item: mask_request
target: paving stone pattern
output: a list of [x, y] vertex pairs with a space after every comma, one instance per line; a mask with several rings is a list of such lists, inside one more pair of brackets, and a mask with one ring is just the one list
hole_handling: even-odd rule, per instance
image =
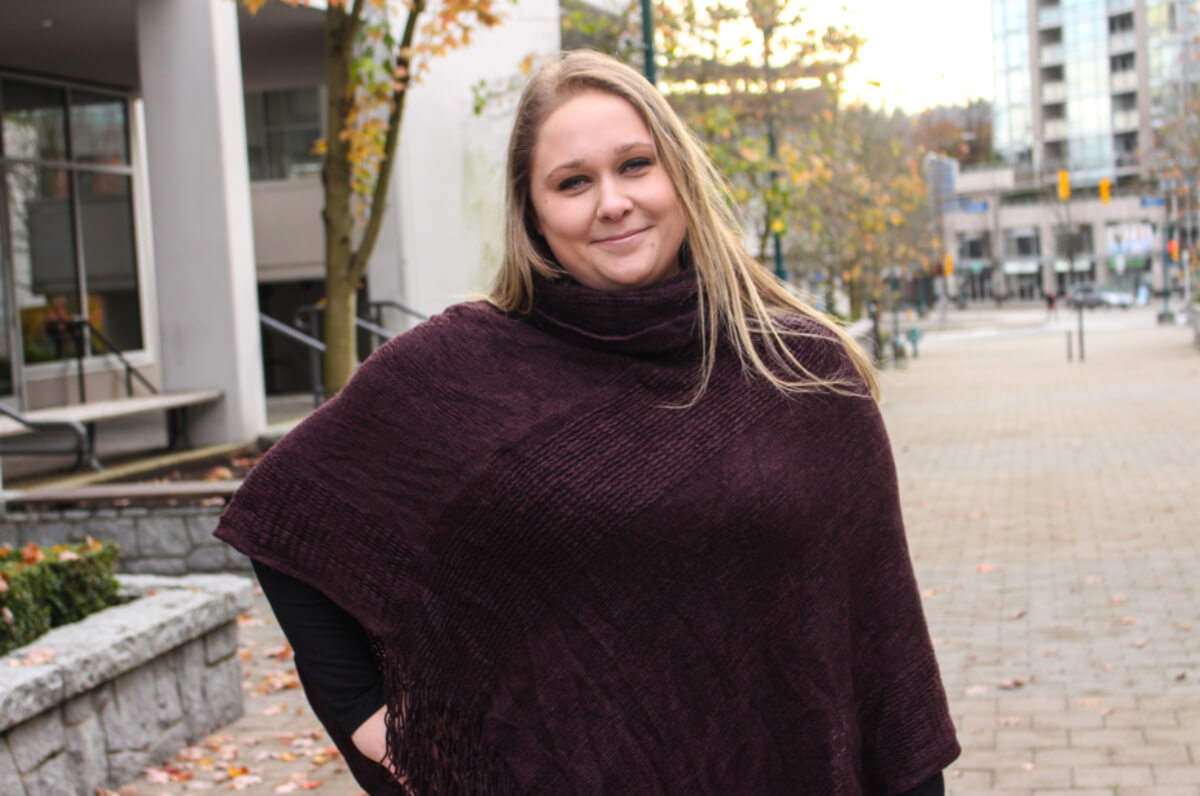
[[[927, 347], [906, 371], [885, 373], [883, 411], [894, 443], [912, 553], [964, 753], [947, 773], [949, 794], [1200, 795], [1200, 444], [1200, 359], [1187, 328], [1151, 328], [1089, 333], [1086, 364], [1066, 365], [1062, 334], [1027, 334], [950, 340]], [[342, 763], [319, 753], [328, 742], [296, 689], [284, 688], [291, 667], [274, 654], [283, 641], [261, 596], [242, 622], [241, 656], [245, 663], [246, 717], [171, 762], [183, 768], [220, 750], [236, 765], [250, 769], [239, 782], [248, 794], [297, 792], [305, 782], [315, 793], [341, 796], [358, 792]], [[185, 786], [205, 781], [232, 788], [219, 760], [196, 768], [191, 779], [158, 784], [139, 779], [122, 790], [131, 796], [187, 793]]]
[[884, 375], [884, 412], [895, 450], [910, 545], [964, 753], [948, 773], [950, 794], [1200, 794], [1200, 431], [1200, 358], [1187, 328], [1166, 327], [1089, 334], [1086, 363], [1066, 364], [1062, 335], [1003, 336], [930, 347], [908, 370]]

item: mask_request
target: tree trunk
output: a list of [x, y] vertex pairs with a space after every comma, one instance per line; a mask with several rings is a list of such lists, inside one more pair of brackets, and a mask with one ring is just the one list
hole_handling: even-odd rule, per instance
[[325, 344], [323, 384], [326, 398], [332, 398], [353, 376], [357, 362], [357, 333], [355, 325], [357, 296], [356, 285], [340, 277], [330, 274], [326, 278], [325, 297]]
[[352, 227], [350, 169], [346, 144], [341, 134], [353, 105], [353, 98], [347, 95], [347, 62], [353, 42], [347, 36], [348, 19], [342, 9], [331, 5], [326, 14], [327, 121], [325, 134], [326, 154], [322, 170], [325, 204], [323, 215], [325, 238], [326, 294], [323, 375], [323, 383], [326, 399], [332, 398], [345, 384], [353, 373], [357, 358], [355, 326], [356, 281], [350, 273], [352, 253]]

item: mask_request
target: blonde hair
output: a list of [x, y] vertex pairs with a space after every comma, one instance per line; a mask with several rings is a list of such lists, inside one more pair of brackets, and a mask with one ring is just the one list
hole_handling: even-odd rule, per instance
[[[628, 101], [649, 129], [659, 157], [675, 188], [686, 220], [685, 248], [695, 271], [699, 296], [699, 328], [703, 353], [698, 389], [691, 402], [698, 399], [708, 384], [716, 357], [719, 330], [733, 347], [746, 370], [760, 376], [786, 395], [825, 389], [841, 392], [858, 392], [850, 382], [817, 377], [797, 359], [783, 339], [790, 336], [833, 337], [843, 346], [874, 397], [879, 393], [870, 358], [839, 325], [789, 292], [781, 282], [748, 253], [741, 242], [726, 185], [702, 147], [655, 88], [637, 71], [606, 55], [586, 50], [558, 54], [535, 74], [521, 95], [509, 146], [507, 163], [506, 242], [502, 265], [487, 298], [494, 306], [507, 313], [526, 314], [532, 307], [534, 271], [550, 279], [563, 273], [537, 232], [535, 210], [530, 199], [530, 172], [538, 130], [546, 118], [566, 101], [586, 91], [600, 91]], [[776, 316], [793, 312], [823, 327], [829, 334], [799, 332], [781, 325]]]

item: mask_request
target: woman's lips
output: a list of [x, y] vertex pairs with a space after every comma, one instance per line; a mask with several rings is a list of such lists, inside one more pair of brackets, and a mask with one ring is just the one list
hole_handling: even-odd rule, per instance
[[636, 242], [641, 238], [648, 228], [643, 228], [619, 234], [594, 241], [595, 244], [606, 248], [620, 248]]

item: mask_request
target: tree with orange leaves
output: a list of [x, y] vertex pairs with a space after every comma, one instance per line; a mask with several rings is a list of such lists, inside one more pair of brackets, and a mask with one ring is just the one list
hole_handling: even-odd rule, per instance
[[[384, 216], [408, 91], [429, 67], [432, 59], [469, 44], [474, 30], [497, 26], [502, 20], [493, 0], [327, 0], [325, 34], [327, 104], [325, 137], [317, 145], [325, 156], [322, 175], [325, 204], [322, 215], [325, 232], [325, 315], [324, 392], [329, 398], [352, 377], [357, 361], [355, 318], [357, 290], [377, 241]], [[253, 14], [270, 0], [240, 0]], [[274, 0], [292, 5], [308, 5], [307, 0]]]

